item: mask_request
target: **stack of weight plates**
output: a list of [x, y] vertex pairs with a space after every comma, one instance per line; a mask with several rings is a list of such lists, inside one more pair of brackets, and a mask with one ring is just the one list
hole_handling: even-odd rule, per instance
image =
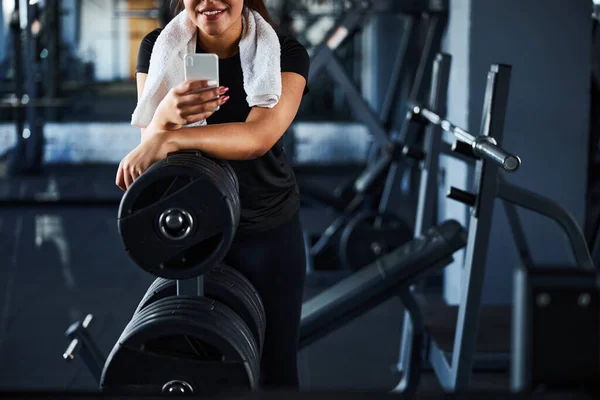
[[[266, 323], [264, 308], [260, 297], [248, 279], [222, 261], [232, 243], [240, 218], [239, 188], [236, 175], [227, 163], [211, 159], [197, 152], [178, 152], [153, 165], [133, 183], [124, 196], [119, 211], [119, 229], [124, 246], [132, 260], [146, 271], [158, 277], [149, 288], [108, 358], [101, 377], [101, 390], [114, 393], [145, 394], [183, 394], [212, 395], [231, 390], [252, 390], [257, 387]], [[191, 279], [203, 275], [204, 296], [177, 295], [177, 280]]]

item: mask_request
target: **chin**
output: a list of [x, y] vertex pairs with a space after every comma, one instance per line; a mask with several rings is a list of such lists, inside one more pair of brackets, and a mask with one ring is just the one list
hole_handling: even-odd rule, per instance
[[216, 36], [214, 37], [220, 36], [227, 30], [213, 27], [200, 26], [199, 28], [206, 34], [210, 36]]

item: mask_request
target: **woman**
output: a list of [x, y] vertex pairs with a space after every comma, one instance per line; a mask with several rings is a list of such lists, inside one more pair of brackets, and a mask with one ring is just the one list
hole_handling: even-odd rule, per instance
[[[271, 22], [263, 0], [180, 0], [176, 2], [176, 12], [184, 10], [197, 27], [197, 51], [218, 54], [221, 87], [198, 93], [198, 89], [207, 87], [207, 81], [185, 82], [171, 89], [158, 107], [151, 122], [142, 132], [142, 143], [123, 159], [118, 170], [116, 184], [125, 191], [138, 176], [153, 163], [180, 149], [198, 149], [212, 157], [229, 161], [239, 178], [242, 213], [238, 232], [224, 262], [242, 272], [255, 286], [263, 300], [267, 318], [267, 327], [262, 358], [260, 383], [263, 388], [298, 388], [297, 355], [299, 326], [305, 271], [304, 241], [298, 213], [299, 195], [294, 174], [283, 150], [281, 137], [293, 121], [305, 92], [310, 60], [305, 49], [293, 37], [280, 37], [282, 94], [274, 108], [249, 107], [246, 101], [238, 46], [242, 32], [242, 11], [245, 6], [259, 12], [267, 22]], [[146, 80], [152, 48], [161, 30], [157, 29], [145, 36], [140, 48], [137, 71], [138, 93], [140, 97]], [[207, 125], [187, 128], [181, 126], [207, 119]]]

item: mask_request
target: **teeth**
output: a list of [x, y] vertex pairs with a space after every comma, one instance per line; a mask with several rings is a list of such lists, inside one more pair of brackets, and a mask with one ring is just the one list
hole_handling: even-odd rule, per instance
[[222, 12], [223, 11], [206, 11], [201, 14], [210, 15], [215, 15]]

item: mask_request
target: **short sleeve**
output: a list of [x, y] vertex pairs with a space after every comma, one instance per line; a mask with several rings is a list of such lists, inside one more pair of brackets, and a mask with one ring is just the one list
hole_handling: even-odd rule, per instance
[[136, 73], [143, 73], [147, 74], [149, 70], [151, 54], [155, 43], [162, 30], [161, 28], [157, 28], [145, 36], [142, 41], [139, 48], [136, 69]]
[[[292, 72], [297, 73], [302, 76], [308, 81], [310, 66], [310, 58], [304, 46], [297, 41], [294, 37], [288, 35], [280, 37], [281, 53], [281, 72]], [[304, 94], [308, 94], [309, 90], [308, 85], [304, 89]]]

